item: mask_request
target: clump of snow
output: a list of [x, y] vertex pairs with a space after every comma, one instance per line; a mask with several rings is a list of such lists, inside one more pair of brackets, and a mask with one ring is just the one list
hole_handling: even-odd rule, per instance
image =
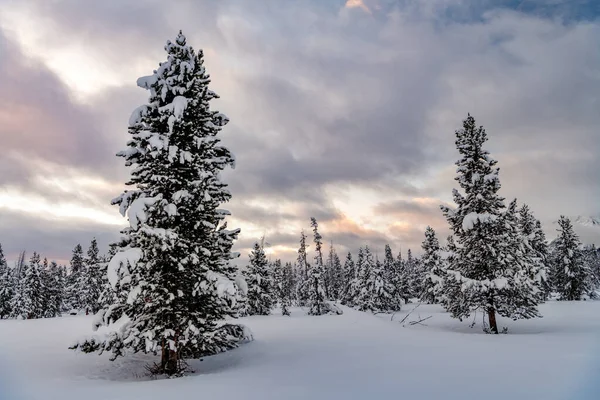
[[471, 212], [464, 217], [462, 225], [462, 229], [465, 231], [472, 229], [477, 222], [484, 223], [495, 221], [497, 218], [497, 216], [487, 213], [482, 213], [480, 214], [475, 212]]
[[152, 205], [162, 197], [160, 195], [155, 197], [140, 197], [134, 200], [129, 206], [127, 213], [130, 225], [132, 229], [137, 230], [139, 225], [145, 223], [147, 219], [146, 211], [148, 207]]
[[205, 274], [208, 280], [214, 282], [215, 288], [218, 296], [222, 298], [230, 297], [235, 296], [237, 292], [235, 282], [222, 275], [213, 271], [209, 271]]
[[248, 288], [247, 283], [243, 276], [243, 275], [240, 274], [235, 277], [235, 282], [240, 291], [242, 295], [246, 296], [248, 292]]
[[109, 282], [114, 289], [119, 282], [120, 276], [124, 277], [129, 275], [129, 271], [128, 266], [132, 266], [136, 264], [142, 256], [142, 250], [138, 248], [131, 248], [117, 252], [112, 258], [108, 264], [107, 269], [107, 273]]
[[169, 203], [164, 207], [165, 211], [169, 216], [173, 216], [177, 215], [177, 207], [175, 204]]
[[158, 80], [158, 76], [155, 72], [155, 74], [148, 76], [144, 76], [137, 79], [137, 86], [145, 89], [150, 90], [153, 84], [154, 86]]

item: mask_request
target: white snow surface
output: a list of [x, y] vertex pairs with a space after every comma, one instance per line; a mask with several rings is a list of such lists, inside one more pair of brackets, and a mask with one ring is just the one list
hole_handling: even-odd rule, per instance
[[[67, 316], [60, 318], [32, 320], [0, 320], [0, 399], [122, 400], [188, 398], [263, 400], [314, 400], [414, 399], [559, 400], [600, 399], [600, 379], [600, 302], [549, 302], [541, 306], [542, 319], [511, 321], [500, 318], [499, 325], [509, 327], [509, 335], [484, 335], [481, 330], [481, 313], [476, 319], [478, 325], [471, 329], [468, 321], [462, 322], [452, 319], [437, 305], [422, 305], [411, 314], [403, 326], [399, 322], [415, 305], [409, 304], [390, 321], [390, 315], [373, 315], [342, 307], [344, 315], [306, 316], [303, 310], [292, 308], [292, 317], [282, 317], [277, 309], [272, 316], [240, 318], [239, 322], [248, 325], [254, 334], [255, 341], [234, 350], [190, 363], [195, 372], [183, 378], [153, 380], [145, 375], [144, 365], [158, 359], [140, 354], [110, 362], [109, 355], [85, 354], [66, 349], [74, 340], [90, 333], [94, 316]], [[433, 317], [422, 323], [428, 326], [406, 324], [419, 318]]]

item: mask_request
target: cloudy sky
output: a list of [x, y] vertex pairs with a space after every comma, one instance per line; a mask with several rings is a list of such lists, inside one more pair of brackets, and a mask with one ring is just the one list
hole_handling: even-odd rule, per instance
[[[75, 243], [87, 245], [94, 235], [103, 247], [116, 238], [126, 222], [109, 200], [119, 194], [128, 175], [122, 159], [113, 156], [126, 145], [128, 117], [134, 108], [147, 100], [147, 92], [134, 85], [137, 77], [150, 74], [165, 57], [163, 45], [182, 28], [192, 46], [204, 49], [213, 89], [222, 97], [212, 105], [232, 119], [221, 136], [237, 158], [237, 169], [223, 174], [233, 193], [231, 225], [243, 228], [237, 248], [244, 253], [264, 233], [273, 253], [286, 259], [294, 258], [300, 229], [309, 229], [309, 218], [314, 215], [321, 224], [324, 238], [343, 252], [366, 243], [381, 253], [386, 242], [396, 250], [419, 247], [424, 229], [429, 224], [445, 236], [447, 228], [438, 206], [451, 200], [456, 158], [454, 132], [469, 111], [489, 131], [488, 147], [501, 166], [502, 195], [530, 204], [552, 238], [558, 215], [600, 215], [600, 3], [594, 0], [260, 0], [174, 0], [0, 0], [0, 242], [11, 261], [21, 249], [36, 250], [51, 259], [67, 260]], [[579, 228], [584, 241], [600, 243], [600, 229]]]

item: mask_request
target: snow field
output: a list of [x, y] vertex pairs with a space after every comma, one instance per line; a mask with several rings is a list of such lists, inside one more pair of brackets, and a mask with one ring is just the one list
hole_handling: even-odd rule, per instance
[[[154, 359], [150, 356], [135, 355], [109, 362], [108, 355], [84, 354], [66, 349], [74, 340], [91, 333], [92, 317], [82, 316], [20, 321], [0, 320], [0, 399], [122, 400], [180, 398], [231, 399], [462, 399], [540, 399], [549, 400], [600, 399], [600, 302], [551, 302], [540, 306], [544, 318], [518, 321], [499, 319], [499, 327], [508, 326], [509, 335], [484, 335], [481, 330], [481, 314], [476, 318], [477, 326], [469, 328], [470, 321], [461, 322], [451, 319], [438, 305], [422, 305], [410, 315], [403, 326], [398, 323], [415, 305], [409, 304], [390, 321], [390, 315], [374, 315], [345, 308], [342, 316], [306, 316], [301, 308], [293, 308], [291, 318], [277, 315], [243, 318], [239, 321], [249, 326], [254, 333], [255, 341], [232, 351], [190, 363], [195, 373], [183, 378], [151, 380], [143, 366]], [[423, 325], [407, 326], [407, 322], [432, 315]]]

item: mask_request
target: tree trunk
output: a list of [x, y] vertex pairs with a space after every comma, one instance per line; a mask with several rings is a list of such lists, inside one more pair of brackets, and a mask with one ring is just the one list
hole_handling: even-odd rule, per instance
[[166, 341], [163, 340], [161, 356], [161, 369], [164, 374], [172, 375], [179, 372], [178, 359], [178, 353], [176, 350], [172, 350]]
[[490, 329], [490, 332], [497, 334], [499, 333], [498, 330], [496, 319], [495, 310], [493, 306], [489, 306], [491, 307], [488, 307], [488, 313]]

